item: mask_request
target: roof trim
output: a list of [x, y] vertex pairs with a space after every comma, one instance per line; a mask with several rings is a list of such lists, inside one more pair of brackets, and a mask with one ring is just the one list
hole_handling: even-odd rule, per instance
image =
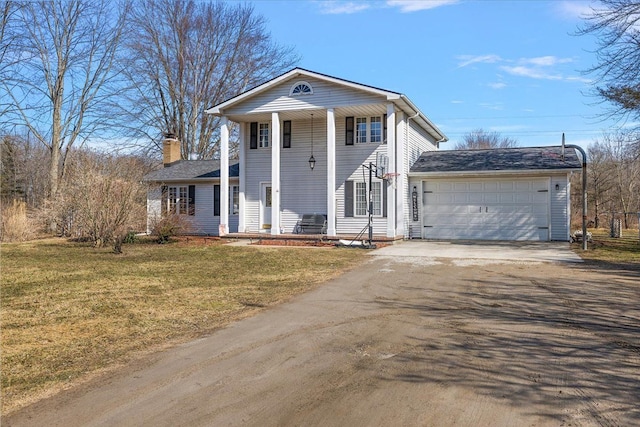
[[409, 177], [449, 178], [467, 178], [493, 176], [539, 176], [562, 175], [582, 169], [580, 168], [567, 168], [563, 169], [538, 169], [516, 170], [497, 170], [475, 171], [458, 171], [436, 172], [409, 172]]

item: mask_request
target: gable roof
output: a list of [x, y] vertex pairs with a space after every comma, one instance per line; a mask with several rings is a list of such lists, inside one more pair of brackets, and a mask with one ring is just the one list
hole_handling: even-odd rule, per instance
[[[210, 180], [215, 180], [220, 178], [220, 160], [182, 160], [161, 169], [151, 172], [143, 177], [143, 181], [150, 182], [187, 181]], [[229, 165], [229, 177], [239, 177], [239, 163], [236, 162]]]
[[229, 99], [206, 110], [205, 113], [220, 116], [224, 115], [224, 110], [236, 105], [252, 97], [262, 93], [274, 87], [283, 82], [293, 78], [315, 78], [328, 82], [367, 92], [371, 94], [383, 97], [388, 101], [392, 102], [396, 105], [403, 111], [407, 112], [416, 120], [422, 122], [422, 126], [430, 132], [435, 139], [441, 142], [449, 140], [415, 105], [409, 98], [398, 92], [387, 90], [316, 72], [297, 67], [266, 82]]
[[556, 171], [580, 169], [582, 166], [575, 149], [565, 148], [563, 157], [563, 150], [561, 146], [548, 146], [546, 147], [533, 147], [475, 150], [453, 150], [431, 151], [423, 153], [410, 169], [410, 173], [418, 174], [454, 173], [477, 172], [493, 172], [500, 171], [519, 172], [542, 171]]

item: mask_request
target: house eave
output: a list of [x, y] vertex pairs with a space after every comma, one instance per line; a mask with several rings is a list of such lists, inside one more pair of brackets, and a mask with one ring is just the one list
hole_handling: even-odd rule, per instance
[[467, 178], [493, 176], [505, 177], [514, 176], [539, 176], [562, 175], [581, 170], [578, 168], [566, 168], [562, 169], [548, 169], [514, 170], [494, 170], [472, 171], [446, 171], [424, 172], [409, 172], [409, 178]]

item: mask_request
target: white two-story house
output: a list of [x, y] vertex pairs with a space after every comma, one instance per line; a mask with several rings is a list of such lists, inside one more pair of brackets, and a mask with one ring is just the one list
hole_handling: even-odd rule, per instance
[[[180, 160], [179, 142], [169, 138], [165, 142], [165, 168], [148, 175], [145, 180], [151, 183], [148, 199], [149, 219], [167, 212], [183, 213], [191, 220], [195, 234], [266, 233], [277, 236], [296, 232], [296, 225], [306, 213], [326, 216], [326, 236], [333, 237], [357, 235], [367, 227], [371, 210], [374, 236], [395, 239], [411, 237], [450, 238], [509, 239], [511, 231], [483, 235], [480, 220], [500, 223], [514, 209], [494, 209], [493, 203], [512, 199], [535, 205], [515, 208], [523, 217], [513, 221], [514, 239], [531, 240], [551, 240], [552, 203], [563, 214], [556, 219], [558, 240], [568, 240], [568, 173], [576, 168], [575, 152], [570, 153], [573, 163], [555, 162], [557, 156], [516, 149], [507, 156], [491, 150], [473, 155], [477, 165], [471, 168], [460, 152], [450, 151], [438, 158], [435, 169], [429, 167], [433, 159], [425, 155], [436, 150], [447, 138], [406, 95], [302, 69], [296, 68], [205, 111], [221, 118], [220, 160]], [[230, 131], [233, 124], [237, 125], [239, 139], [238, 160], [229, 160]], [[385, 175], [369, 177], [369, 167], [386, 165]], [[488, 157], [499, 160], [493, 170], [480, 170]], [[515, 229], [528, 220], [532, 231], [524, 233]], [[458, 188], [465, 188], [465, 194], [437, 194]], [[476, 194], [479, 188], [493, 193], [481, 198]], [[551, 197], [551, 182], [559, 192]], [[469, 234], [466, 230], [470, 227], [481, 231]], [[520, 197], [523, 190], [531, 193], [530, 197]], [[508, 187], [511, 194], [498, 194]], [[449, 220], [457, 226], [446, 227]]]

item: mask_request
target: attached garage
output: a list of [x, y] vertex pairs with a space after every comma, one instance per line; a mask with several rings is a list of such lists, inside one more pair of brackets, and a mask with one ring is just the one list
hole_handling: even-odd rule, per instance
[[410, 186], [415, 194], [412, 230], [420, 229], [419, 237], [413, 230], [412, 236], [427, 239], [462, 240], [515, 240], [530, 241], [569, 240], [570, 207], [569, 174], [582, 167], [575, 150], [564, 150], [560, 147], [504, 149], [439, 151], [424, 153], [411, 169]]

